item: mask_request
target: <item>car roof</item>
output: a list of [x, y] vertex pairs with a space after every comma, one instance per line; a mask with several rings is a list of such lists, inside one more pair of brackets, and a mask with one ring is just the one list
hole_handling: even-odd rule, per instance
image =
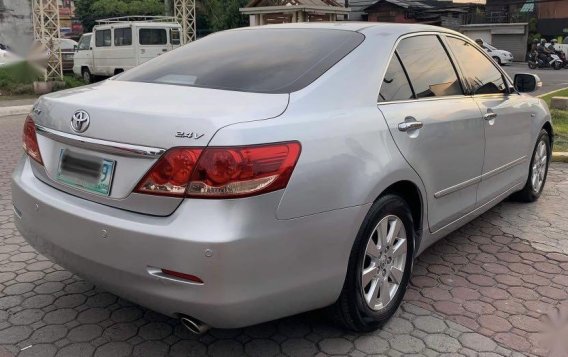
[[330, 29], [351, 31], [372, 34], [377, 34], [379, 33], [398, 37], [405, 34], [419, 32], [434, 32], [449, 33], [464, 36], [459, 33], [442, 27], [419, 24], [383, 23], [385, 22], [365, 22], [339, 21], [337, 22], [313, 22], [309, 23], [305, 22], [297, 23], [275, 24], [240, 28], [235, 30], [252, 29], [264, 29], [277, 28], [304, 29]]

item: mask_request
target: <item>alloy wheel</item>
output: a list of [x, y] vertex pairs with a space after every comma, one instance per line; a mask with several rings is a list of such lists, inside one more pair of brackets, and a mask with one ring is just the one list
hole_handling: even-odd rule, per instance
[[546, 144], [542, 139], [538, 145], [534, 155], [533, 161], [531, 181], [532, 187], [535, 192], [540, 192], [545, 179], [547, 166], [548, 156], [548, 149]]
[[381, 310], [387, 307], [389, 303], [393, 300], [401, 284], [403, 279], [407, 256], [407, 234], [402, 220], [398, 217], [393, 215], [389, 215], [381, 219], [369, 237], [366, 247], [361, 276], [361, 287], [363, 296], [369, 308], [375, 311]]

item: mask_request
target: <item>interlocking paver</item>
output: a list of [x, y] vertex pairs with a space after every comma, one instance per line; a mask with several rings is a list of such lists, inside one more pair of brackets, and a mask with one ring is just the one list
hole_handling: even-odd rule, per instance
[[10, 175], [21, 153], [20, 136], [23, 117], [0, 117], [0, 267], [0, 355], [39, 356], [205, 356], [272, 355], [301, 356], [349, 355], [354, 357], [367, 355], [410, 356], [460, 355], [465, 356], [522, 356], [528, 353], [545, 354], [547, 350], [539, 347], [541, 323], [536, 321], [567, 298], [568, 276], [568, 239], [568, 212], [565, 207], [568, 196], [568, 165], [553, 164], [542, 200], [529, 206], [506, 201], [428, 249], [417, 262], [409, 291], [401, 309], [381, 330], [367, 334], [356, 334], [336, 328], [317, 313], [304, 314], [243, 329], [210, 331], [202, 336], [191, 335], [176, 321], [119, 298], [74, 275], [40, 255], [24, 241], [15, 228], [11, 211]]

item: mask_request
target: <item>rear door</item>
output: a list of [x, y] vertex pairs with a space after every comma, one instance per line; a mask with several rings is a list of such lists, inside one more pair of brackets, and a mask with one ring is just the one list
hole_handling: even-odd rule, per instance
[[95, 41], [95, 47], [93, 51], [93, 74], [106, 76], [110, 76], [114, 74], [114, 70], [111, 65], [112, 63], [112, 54], [113, 50], [112, 43], [112, 30], [109, 28], [105, 29], [97, 29], [94, 31]]
[[455, 56], [483, 118], [485, 141], [485, 156], [481, 183], [478, 194], [478, 206], [486, 203], [527, 178], [527, 165], [533, 143], [531, 136], [531, 121], [530, 105], [524, 101], [522, 96], [510, 90], [507, 80], [500, 70], [483, 54], [471, 44], [459, 38], [448, 36], [447, 41], [449, 47]]
[[139, 60], [137, 64], [141, 64], [162, 54], [168, 52], [168, 32], [166, 28], [150, 28], [140, 27], [138, 29], [139, 51], [138, 56]]
[[482, 170], [484, 150], [484, 133], [483, 122], [477, 105], [471, 97], [465, 95], [456, 71], [439, 37], [433, 34], [410, 36], [401, 40], [396, 49], [382, 84], [379, 97], [379, 109], [383, 113], [395, 142], [405, 158], [422, 179], [427, 191], [428, 217], [431, 231], [437, 231], [475, 208], [477, 188]]
[[113, 28], [114, 46], [113, 56], [114, 60], [114, 73], [121, 71], [125, 71], [135, 66], [136, 51], [133, 45], [132, 32], [132, 26], [127, 26], [125, 27]]

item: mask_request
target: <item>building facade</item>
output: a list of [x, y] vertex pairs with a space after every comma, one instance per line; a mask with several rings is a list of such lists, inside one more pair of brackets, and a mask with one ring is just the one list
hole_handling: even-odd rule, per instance
[[546, 38], [549, 39], [559, 37], [568, 37], [568, 1], [564, 0], [549, 2], [539, 2], [537, 8], [538, 17], [537, 26], [537, 31]]
[[460, 26], [464, 24], [465, 17], [469, 10], [468, 5], [456, 5], [450, 2], [431, 0], [379, 0], [370, 6], [364, 9], [368, 21], [377, 22], [418, 23], [427, 24], [449, 28], [454, 30], [458, 30]]

